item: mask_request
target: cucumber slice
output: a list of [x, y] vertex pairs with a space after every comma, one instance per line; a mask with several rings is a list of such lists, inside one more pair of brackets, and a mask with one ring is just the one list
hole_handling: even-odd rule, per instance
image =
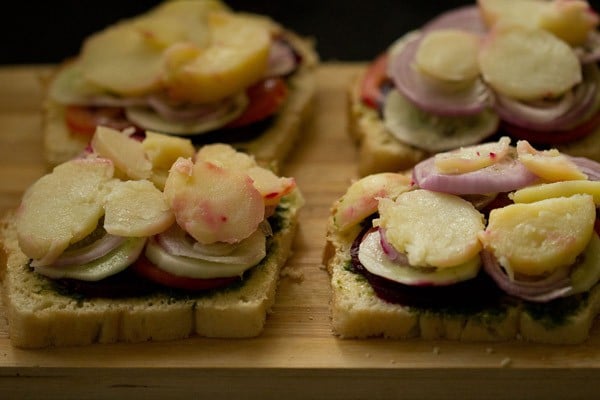
[[142, 251], [146, 242], [146, 238], [128, 238], [122, 245], [106, 255], [84, 265], [77, 265], [66, 267], [54, 267], [50, 266], [42, 267], [35, 267], [35, 272], [53, 279], [71, 278], [86, 281], [98, 281], [120, 272], [124, 270], [138, 258]]
[[499, 117], [491, 110], [486, 110], [478, 114], [470, 116], [441, 116], [430, 114], [419, 109], [409, 101], [398, 91], [394, 89], [388, 93], [383, 110], [384, 125], [389, 132], [402, 142], [430, 152], [440, 152], [478, 143], [492, 134], [498, 129]]
[[369, 272], [387, 279], [407, 285], [418, 286], [442, 286], [456, 283], [473, 278], [478, 274], [481, 264], [481, 260], [479, 254], [466, 262], [455, 267], [443, 268], [432, 270], [400, 265], [392, 261], [386, 256], [381, 247], [379, 233], [375, 231], [367, 235], [363, 240], [359, 248], [359, 259], [361, 263]]
[[126, 108], [126, 116], [128, 120], [143, 129], [161, 133], [181, 135], [195, 135], [208, 132], [222, 127], [242, 114], [248, 104], [248, 97], [244, 94], [237, 95], [229, 107], [218, 115], [195, 121], [189, 122], [171, 121], [164, 118], [148, 107], [130, 107]]

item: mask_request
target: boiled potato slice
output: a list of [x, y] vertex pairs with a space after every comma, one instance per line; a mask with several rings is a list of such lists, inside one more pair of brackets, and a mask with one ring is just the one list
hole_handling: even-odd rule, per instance
[[125, 96], [138, 96], [157, 90], [161, 85], [161, 79], [164, 62], [163, 48], [158, 46], [141, 31], [131, 24], [123, 23], [109, 27], [91, 36], [84, 43], [80, 57], [80, 61], [84, 77], [94, 84], [114, 93]]
[[591, 195], [579, 194], [569, 197], [552, 198], [532, 203], [514, 204], [491, 211], [487, 228], [480, 236], [483, 245], [493, 253], [501, 263], [515, 272], [532, 276], [540, 275], [573, 264], [576, 258], [586, 247], [592, 235], [596, 216], [595, 204]]
[[38, 261], [38, 265], [49, 265], [71, 244], [83, 239], [95, 229], [99, 219], [104, 213], [102, 205], [106, 191], [106, 184], [112, 179], [114, 171], [113, 163], [109, 160], [101, 158], [76, 159], [57, 166], [50, 174], [44, 176], [34, 183], [25, 193], [17, 213], [17, 233], [20, 247], [27, 256]]
[[270, 170], [262, 167], [258, 165], [253, 156], [237, 151], [229, 145], [225, 144], [212, 144], [201, 147], [196, 156], [198, 160], [206, 161], [227, 169], [232, 169], [244, 172], [248, 174], [252, 180], [255, 187], [263, 197], [266, 205], [274, 205], [278, 204], [281, 198], [292, 191], [296, 186], [295, 180], [292, 178], [278, 176]]
[[146, 179], [151, 176], [152, 168], [152, 164], [146, 157], [143, 146], [141, 142], [132, 138], [125, 133], [108, 127], [98, 126], [91, 142], [93, 151], [101, 156], [112, 160], [117, 168], [128, 177], [135, 179]]
[[200, 103], [216, 102], [242, 90], [262, 78], [266, 69], [271, 40], [269, 30], [255, 19], [229, 13], [211, 13], [208, 18], [208, 25], [211, 35], [209, 46], [201, 48], [190, 43], [181, 43], [171, 46], [166, 53], [166, 61], [165, 82], [169, 89], [169, 93], [175, 98], [188, 100]]
[[387, 198], [380, 199], [379, 204], [380, 219], [374, 221], [374, 225], [385, 229], [387, 239], [397, 250], [406, 254], [411, 265], [415, 266], [452, 267], [465, 262], [477, 255], [481, 248], [477, 235], [484, 230], [483, 215], [477, 211], [471, 203], [457, 196], [424, 190], [415, 190], [400, 194], [395, 201]]
[[570, 46], [550, 33], [541, 29], [533, 29], [516, 26], [499, 26], [490, 33], [482, 46], [479, 55], [479, 64], [483, 78], [492, 88], [505, 95], [520, 100], [532, 100], [559, 96], [581, 81], [582, 77], [579, 60]]
[[548, 7], [548, 2], [544, 0], [476, 0], [483, 19], [486, 24], [490, 28], [500, 22], [507, 24], [520, 25], [528, 27], [537, 27], [541, 13]]
[[344, 195], [335, 203], [333, 208], [334, 212], [333, 216], [335, 225], [340, 231], [344, 231], [357, 224], [370, 215], [376, 212], [378, 207], [379, 198], [389, 198], [394, 199], [403, 192], [409, 190], [411, 180], [409, 176], [397, 173], [379, 173], [367, 176], [360, 179], [351, 184]]
[[195, 150], [192, 142], [188, 139], [147, 131], [142, 142], [142, 147], [145, 154], [148, 159], [152, 164], [153, 168], [162, 170], [167, 169], [167, 171], [179, 157], [189, 158], [193, 157]]
[[588, 194], [592, 196], [596, 205], [600, 205], [600, 181], [576, 180], [571, 180], [567, 181], [563, 181], [543, 184], [526, 187], [515, 192], [510, 196], [515, 203], [530, 203], [550, 198], [561, 197], [569, 197], [576, 194]]
[[571, 45], [576, 46], [584, 44], [588, 38], [589, 34], [598, 26], [599, 21], [599, 17], [591, 8], [587, 1], [578, 0], [560, 1], [555, 0], [551, 2], [549, 6], [543, 9], [539, 18], [539, 27], [545, 29]]
[[110, 191], [105, 198], [104, 205], [105, 214], [104, 223], [104, 229], [110, 234], [127, 237], [148, 237], [165, 231], [174, 221], [174, 216], [162, 192], [148, 180], [131, 181], [116, 181], [110, 184]]
[[456, 29], [442, 29], [435, 30], [425, 35], [420, 44], [415, 57], [416, 66], [422, 71], [430, 75], [435, 78], [447, 81], [469, 81], [475, 79], [479, 74], [479, 66], [477, 60], [477, 56], [481, 40], [479, 36], [468, 32]]
[[518, 141], [516, 146], [519, 161], [524, 164], [526, 168], [544, 180], [551, 182], [567, 180], [584, 180], [588, 178], [572, 161], [555, 149], [539, 151], [534, 148], [526, 141]]
[[205, 161], [198, 161], [194, 163], [189, 159], [180, 158], [173, 164], [165, 184], [164, 193], [179, 225], [200, 243], [208, 244], [218, 242], [236, 243], [250, 236], [264, 219], [265, 204], [261, 195], [254, 186], [251, 178], [245, 173], [231, 169], [226, 169]]
[[475, 171], [489, 166], [498, 162], [508, 155], [510, 147], [510, 138], [506, 137], [502, 137], [498, 142], [486, 143], [478, 145], [465, 147], [452, 151], [443, 153], [439, 153], [435, 155], [434, 162], [435, 166], [440, 173], [449, 174], [460, 174]]

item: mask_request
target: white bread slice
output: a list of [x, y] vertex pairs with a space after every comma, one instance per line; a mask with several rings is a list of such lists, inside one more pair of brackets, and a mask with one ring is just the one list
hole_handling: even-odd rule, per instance
[[[285, 31], [285, 37], [299, 53], [302, 58], [302, 63], [298, 71], [288, 78], [289, 97], [279, 111], [273, 118], [272, 122], [264, 132], [247, 141], [230, 143], [238, 150], [247, 152], [254, 155], [257, 161], [262, 165], [267, 165], [277, 171], [282, 164], [300, 135], [303, 122], [308, 118], [312, 111], [313, 100], [316, 90], [316, 69], [319, 59], [311, 39], [302, 37], [290, 31]], [[90, 138], [84, 135], [73, 134], [69, 130], [64, 119], [64, 106], [46, 98], [43, 104], [42, 113], [42, 121], [44, 156], [49, 165], [54, 166], [77, 156], [84, 150], [88, 143]]]
[[573, 304], [573, 310], [554, 315], [535, 312], [532, 306], [516, 300], [509, 302], [503, 309], [471, 314], [458, 312], [450, 313], [429, 309], [408, 307], [385, 301], [378, 297], [366, 279], [349, 268], [351, 260], [350, 250], [354, 239], [359, 233], [361, 228], [356, 226], [343, 233], [337, 229], [331, 215], [327, 228], [327, 241], [322, 261], [330, 275], [331, 295], [330, 311], [333, 333], [343, 339], [380, 337], [392, 339], [420, 338], [429, 340], [444, 339], [471, 342], [484, 342], [522, 340], [539, 343], [566, 344], [581, 343], [587, 339], [593, 322], [600, 309], [600, 283], [594, 286], [585, 300]]
[[268, 243], [267, 257], [256, 267], [242, 285], [205, 294], [175, 296], [167, 291], [141, 297], [130, 297], [122, 299], [89, 298], [57, 292], [50, 280], [31, 271], [27, 265], [29, 260], [20, 250], [17, 239], [14, 212], [8, 212], [0, 221], [0, 253], [3, 257], [0, 272], [3, 283], [3, 299], [8, 318], [10, 339], [14, 346], [26, 348], [40, 348], [50, 346], [70, 346], [97, 343], [160, 341], [180, 339], [195, 336], [227, 338], [241, 338], [257, 336], [263, 329], [268, 311], [274, 302], [280, 270], [290, 255], [297, 225], [297, 214], [304, 201], [300, 192], [296, 190], [283, 199], [278, 212], [278, 228]]

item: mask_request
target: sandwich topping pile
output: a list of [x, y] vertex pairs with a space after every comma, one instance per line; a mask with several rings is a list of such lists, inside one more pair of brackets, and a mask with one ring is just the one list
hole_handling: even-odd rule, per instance
[[[38, 180], [26, 191], [15, 217], [19, 246], [31, 260], [30, 267], [34, 272], [76, 288], [85, 289], [130, 269], [139, 277], [167, 287], [188, 290], [200, 290], [226, 286], [243, 278], [246, 271], [260, 263], [266, 255], [268, 237], [273, 233], [268, 221], [283, 198], [296, 188], [294, 179], [276, 176], [273, 172], [258, 166], [253, 158], [224, 144], [207, 145], [196, 152], [189, 140], [150, 132], [142, 142], [111, 128], [99, 127], [93, 137], [91, 152], [85, 157], [72, 160], [55, 167], [52, 172]], [[116, 295], [127, 296], [133, 294], [127, 291]], [[72, 280], [88, 282], [78, 284]]]
[[262, 332], [268, 310], [273, 304], [280, 271], [290, 254], [297, 221], [295, 216], [304, 202], [293, 178], [281, 177], [259, 165], [253, 157], [225, 144], [212, 144], [196, 149], [188, 139], [148, 131], [142, 140], [131, 130], [120, 131], [107, 127], [98, 127], [85, 154], [57, 166], [27, 189], [17, 210], [10, 212], [0, 220], [0, 242], [6, 261], [2, 274], [4, 299], [12, 343], [20, 347], [42, 347], [54, 345], [81, 345], [99, 342], [166, 340], [185, 338], [194, 335], [216, 337], [252, 337]]
[[[599, 306], [600, 246], [596, 210], [600, 200], [600, 164], [588, 159], [569, 156], [555, 150], [537, 150], [526, 141], [519, 141], [513, 147], [508, 138], [438, 154], [417, 164], [410, 175], [397, 173], [373, 174], [356, 181], [333, 206], [327, 239], [334, 248], [327, 261], [332, 278], [334, 331], [345, 337], [388, 336], [393, 337], [424, 336], [452, 336], [456, 338], [489, 340], [510, 339], [520, 335], [528, 340], [559, 343], [584, 340]], [[425, 319], [435, 316], [459, 324], [458, 333], [428, 333]], [[468, 324], [477, 324], [483, 332], [469, 338]], [[378, 314], [388, 312], [388, 322], [377, 321]], [[357, 325], [361, 314], [364, 322]], [[398, 323], [399, 314], [405, 323]]]
[[[50, 83], [48, 91], [48, 120], [57, 118], [70, 135], [69, 139], [85, 143], [94, 133], [97, 125], [107, 126], [120, 130], [133, 126], [141, 134], [148, 130], [162, 133], [193, 137], [196, 143], [247, 141], [266, 129], [266, 123], [284, 107], [292, 92], [291, 79], [314, 63], [316, 57], [308, 43], [266, 17], [233, 11], [218, 0], [189, 1], [180, 0], [165, 2], [143, 14], [114, 24], [92, 35], [85, 40], [78, 56], [64, 64]], [[50, 162], [59, 155], [49, 154]]]
[[[600, 160], [600, 151], [595, 154], [586, 146], [570, 146], [600, 131], [600, 108], [599, 79], [597, 63], [600, 58], [600, 34], [597, 30], [600, 19], [587, 2], [582, 0], [479, 0], [476, 5], [451, 10], [430, 21], [417, 30], [404, 35], [370, 65], [359, 83], [357, 100], [365, 107], [376, 111], [389, 135], [418, 153], [395, 170], [408, 167], [434, 153], [482, 142], [496, 134], [524, 140], [541, 147], [557, 147], [566, 153]], [[369, 172], [382, 172], [373, 167]]]

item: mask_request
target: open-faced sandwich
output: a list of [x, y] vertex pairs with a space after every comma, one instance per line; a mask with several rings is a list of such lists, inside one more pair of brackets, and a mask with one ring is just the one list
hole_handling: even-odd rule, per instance
[[304, 202], [293, 178], [280, 177], [258, 165], [254, 158], [225, 144], [209, 144], [196, 151], [190, 140], [149, 132], [142, 141], [107, 127], [98, 127], [87, 155], [61, 164], [35, 182], [25, 193], [18, 209], [4, 215], [0, 221], [0, 241], [3, 257], [0, 273], [11, 341], [15, 346], [30, 348], [98, 343], [173, 340], [192, 336], [225, 337], [250, 337], [261, 334], [269, 308], [273, 304], [280, 271], [290, 253], [296, 226], [296, 214]]
[[555, 147], [568, 154], [600, 160], [600, 78], [597, 63], [600, 58], [600, 34], [597, 30], [599, 19], [585, 0], [478, 0], [477, 4], [454, 9], [440, 15], [416, 30], [403, 35], [369, 65], [352, 83], [349, 94], [349, 126], [359, 148], [359, 171], [362, 176], [378, 172], [403, 170], [436, 153], [495, 139], [503, 135], [519, 140], [526, 140], [540, 148]]
[[98, 124], [121, 130], [133, 126], [140, 134], [149, 131], [189, 137], [196, 145], [211, 143], [230, 143], [237, 149], [254, 155], [260, 164], [272, 163], [276, 168], [287, 155], [299, 133], [300, 125], [308, 115], [315, 88], [315, 69], [318, 59], [311, 41], [301, 37], [264, 16], [234, 11], [218, 0], [171, 0], [163, 3], [141, 15], [120, 21], [90, 36], [84, 41], [79, 54], [63, 63], [49, 82], [44, 108], [44, 135], [45, 155], [50, 164], [55, 165], [77, 156], [88, 144]]
[[510, 139], [504, 137], [499, 140], [442, 153], [418, 163], [410, 173], [376, 173], [357, 180], [333, 206], [329, 222], [324, 260], [331, 277], [332, 298], [331, 309], [334, 333], [344, 338], [365, 338], [370, 337], [447, 339], [469, 341], [523, 340], [548, 343], [576, 343], [586, 340], [600, 305], [600, 242], [596, 210], [600, 200], [600, 164], [589, 159], [567, 156], [554, 149], [539, 152], [525, 140], [510, 146]]

